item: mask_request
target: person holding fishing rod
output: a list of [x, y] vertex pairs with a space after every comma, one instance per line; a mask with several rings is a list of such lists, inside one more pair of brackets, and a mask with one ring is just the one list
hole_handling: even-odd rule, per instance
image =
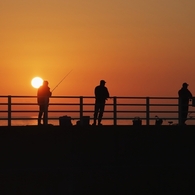
[[37, 100], [39, 107], [38, 121], [38, 125], [41, 125], [41, 120], [43, 115], [43, 125], [47, 125], [48, 123], [48, 114], [49, 100], [50, 96], [51, 98], [52, 93], [66, 77], [70, 74], [72, 70], [67, 74], [66, 74], [64, 78], [56, 85], [52, 91], [50, 91], [50, 88], [48, 86], [48, 81], [44, 81], [42, 86], [39, 87], [37, 93]]
[[47, 125], [48, 123], [48, 114], [49, 100], [50, 96], [51, 98], [52, 92], [50, 92], [50, 88], [48, 86], [48, 81], [44, 81], [42, 86], [39, 87], [37, 93], [37, 99], [39, 107], [38, 121], [38, 125], [41, 125], [42, 114], [43, 116], [43, 125]]

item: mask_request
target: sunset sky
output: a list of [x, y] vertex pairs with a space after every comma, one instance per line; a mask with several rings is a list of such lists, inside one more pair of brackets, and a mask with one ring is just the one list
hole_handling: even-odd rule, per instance
[[52, 90], [68, 72], [72, 71], [60, 85], [55, 90], [53, 95], [77, 95], [81, 96], [89, 95], [93, 95], [94, 89], [101, 79], [105, 80], [111, 96], [176, 96], [183, 82], [189, 83], [189, 89], [195, 97], [195, 10], [195, 0], [189, 0], [103, 0], [35, 0], [31, 1], [25, 0], [0, 0], [0, 60], [1, 74], [0, 78], [1, 88], [1, 95], [36, 95], [36, 90], [31, 85], [31, 80], [37, 76], [49, 81], [49, 85]]

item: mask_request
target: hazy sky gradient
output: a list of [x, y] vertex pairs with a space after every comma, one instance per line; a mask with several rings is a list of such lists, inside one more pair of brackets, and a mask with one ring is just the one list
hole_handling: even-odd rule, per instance
[[94, 87], [99, 84], [100, 79], [104, 79], [108, 82], [106, 84], [112, 96], [177, 96], [177, 92], [181, 86], [183, 82], [188, 82], [190, 91], [195, 95], [195, 64], [195, 57], [194, 53], [195, 49], [195, 0], [114, 0], [110, 1], [84, 0], [83, 1], [77, 0], [66, 1], [62, 0], [35, 0], [31, 1], [25, 0], [0, 0], [0, 55], [1, 75], [0, 79], [1, 87], [1, 95], [36, 95], [36, 89], [32, 88], [30, 84], [32, 77], [39, 76], [49, 81], [49, 84], [52, 90], [58, 83], [69, 71], [73, 69], [71, 73], [56, 89], [53, 95], [93, 95]]

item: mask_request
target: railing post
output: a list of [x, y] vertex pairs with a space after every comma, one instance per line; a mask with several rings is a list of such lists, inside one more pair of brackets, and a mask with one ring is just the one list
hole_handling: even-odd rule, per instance
[[80, 96], [80, 125], [83, 125], [83, 96]]
[[9, 95], [8, 98], [8, 126], [11, 126], [11, 95]]
[[113, 120], [115, 126], [116, 124], [117, 126], [117, 100], [116, 95], [113, 99], [113, 116], [114, 122]]
[[146, 97], [146, 125], [149, 125], [150, 123], [150, 104], [149, 97]]

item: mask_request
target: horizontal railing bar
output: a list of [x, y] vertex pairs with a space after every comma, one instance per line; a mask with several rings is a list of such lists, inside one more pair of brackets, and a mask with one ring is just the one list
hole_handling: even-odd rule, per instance
[[[139, 96], [110, 96], [109, 100], [110, 99], [116, 98], [119, 99], [147, 99], [145, 98], [154, 99], [178, 99], [178, 97], [163, 97], [153, 96], [149, 97], [145, 96], [139, 97], [141, 96], [137, 97]], [[72, 99], [77, 98], [81, 98], [79, 97], [88, 98], [96, 98], [93, 96], [64, 96], [58, 95], [60, 96], [52, 96], [49, 98], [74, 98]], [[37, 96], [31, 96], [25, 95], [21, 96], [17, 95], [2, 95], [4, 96], [0, 96], [0, 98], [7, 98], [9, 96], [15, 98], [37, 98]]]
[[[117, 103], [117, 106], [146, 106], [146, 104], [123, 104]], [[113, 105], [113, 104], [112, 103], [112, 105]]]
[[37, 107], [37, 103], [12, 103], [12, 106], [16, 106], [29, 105], [36, 105]]
[[[127, 105], [134, 106], [146, 106], [146, 104], [144, 103], [138, 103], [140, 104], [136, 103], [117, 103], [117, 106], [129, 106]], [[150, 103], [150, 106], [177, 106], [180, 104], [170, 104], [160, 103], [162, 104], [158, 103], [159, 104]], [[29, 102], [28, 104], [28, 102], [24, 103], [18, 102], [12, 102], [12, 105], [38, 105], [37, 103], [33, 103]], [[79, 105], [81, 104], [77, 103], [71, 102], [73, 103], [49, 103], [49, 105]], [[94, 105], [94, 103], [83, 103], [83, 105]], [[8, 105], [8, 103], [0, 103], [0, 105]], [[108, 103], [105, 105], [115, 105], [112, 103]], [[190, 104], [189, 106], [191, 106]]]
[[[179, 113], [176, 111], [170, 111], [166, 110], [168, 111], [162, 110], [164, 111], [158, 110], [151, 110], [150, 113], [155, 113], [159, 112], [164, 113]], [[79, 110], [50, 110], [47, 112], [79, 112]], [[139, 111], [137, 110], [118, 110], [117, 112], [121, 113], [122, 112], [147, 112], [144, 110]], [[38, 110], [14, 110], [11, 112], [38, 112]], [[95, 112], [92, 110], [83, 110], [83, 112]], [[0, 113], [4, 113], [6, 112], [7, 114], [7, 111], [5, 110], [1, 110]], [[106, 110], [103, 112], [113, 112], [112, 110], [110, 111]], [[191, 111], [188, 113], [195, 113], [195, 111]]]
[[[34, 112], [38, 113], [38, 111], [32, 110], [31, 111], [27, 110], [26, 111], [24, 110], [13, 110], [12, 113], [21, 113], [26, 112], [27, 113]], [[58, 113], [63, 112], [67, 112], [72, 113], [70, 112], [75, 112], [79, 113], [79, 111], [73, 110], [62, 110], [60, 111], [52, 110], [47, 111], [50, 113], [51, 112], [60, 112]]]
[[178, 104], [150, 104], [150, 106], [178, 106]]
[[[81, 104], [77, 103], [51, 103], [48, 105], [52, 106], [56, 106], [60, 105], [65, 106], [69, 105], [69, 106], [71, 105], [75, 106], [74, 105], [78, 106]], [[37, 103], [12, 103], [12, 106], [16, 106], [29, 105], [34, 105], [38, 106]], [[146, 106], [146, 104], [117, 104], [117, 106]], [[169, 107], [174, 106], [178, 106], [178, 104], [150, 104], [150, 106], [171, 106]], [[94, 106], [94, 104], [93, 103], [89, 104], [90, 103], [86, 104], [88, 103], [85, 104], [84, 102], [83, 106]], [[0, 103], [0, 105], [8, 105], [8, 103]], [[106, 104], [106, 106], [113, 106], [113, 104]]]
[[[72, 113], [70, 112], [75, 112], [79, 113], [79, 110], [50, 110], [48, 111], [49, 113], [52, 112], [50, 113], [55, 112], [59, 112], [59, 113], [63, 112], [67, 112]], [[144, 113], [147, 111], [142, 111], [134, 110], [124, 111], [118, 110], [117, 113]], [[27, 113], [34, 112], [38, 113], [38, 111], [36, 110], [14, 110], [11, 112], [16, 113], [26, 112]], [[157, 110], [159, 111], [155, 110], [157, 111], [150, 111], [150, 113], [179, 113], [176, 111], [161, 111]], [[92, 112], [92, 113], [95, 111], [87, 110], [82, 111], [85, 112]], [[106, 110], [108, 111], [104, 111], [104, 113], [111, 113], [114, 111], [110, 111]], [[0, 113], [7, 113], [7, 111], [3, 110], [1, 110]], [[190, 114], [195, 113], [195, 111], [189, 112], [192, 113]]]
[[[75, 112], [79, 113], [79, 111], [73, 110], [51, 110], [47, 111], [50, 113], [55, 112], [55, 113], [68, 112], [68, 113]], [[33, 112], [38, 113], [38, 111], [36, 110], [14, 110], [11, 112], [16, 113], [22, 113], [24, 112], [29, 113]], [[117, 113], [144, 113], [147, 111], [142, 111], [133, 110], [129, 111], [117, 111]], [[176, 111], [150, 111], [150, 113], [179, 113]], [[92, 112], [92, 113], [95, 111], [87, 110], [82, 111], [85, 112]], [[113, 111], [104, 111], [104, 113], [113, 113]], [[0, 111], [0, 113], [7, 113], [7, 111]], [[191, 112], [191, 113], [195, 113], [195, 112]]]
[[[36, 120], [39, 118], [28, 118], [16, 117], [18, 118], [14, 117], [11, 119], [16, 120]], [[121, 117], [120, 119], [120, 117], [116, 119], [121, 120], [132, 120], [136, 118], [134, 117], [128, 117], [130, 118]], [[166, 121], [171, 120], [176, 120], [179, 118], [161, 118]], [[59, 117], [50, 117], [49, 120], [59, 120]], [[106, 117], [103, 119], [110, 120], [114, 118], [112, 118]], [[81, 119], [78, 117], [71, 117], [71, 119]], [[139, 119], [144, 120], [146, 120], [146, 118], [140, 117], [139, 118]], [[7, 120], [7, 118], [0, 118], [0, 120]], [[149, 118], [152, 120], [156, 120], [156, 118]], [[190, 118], [189, 118], [188, 120], [195, 120]], [[90, 118], [91, 120], [94, 118]]]
[[179, 113], [176, 111], [150, 111], [150, 113]]

